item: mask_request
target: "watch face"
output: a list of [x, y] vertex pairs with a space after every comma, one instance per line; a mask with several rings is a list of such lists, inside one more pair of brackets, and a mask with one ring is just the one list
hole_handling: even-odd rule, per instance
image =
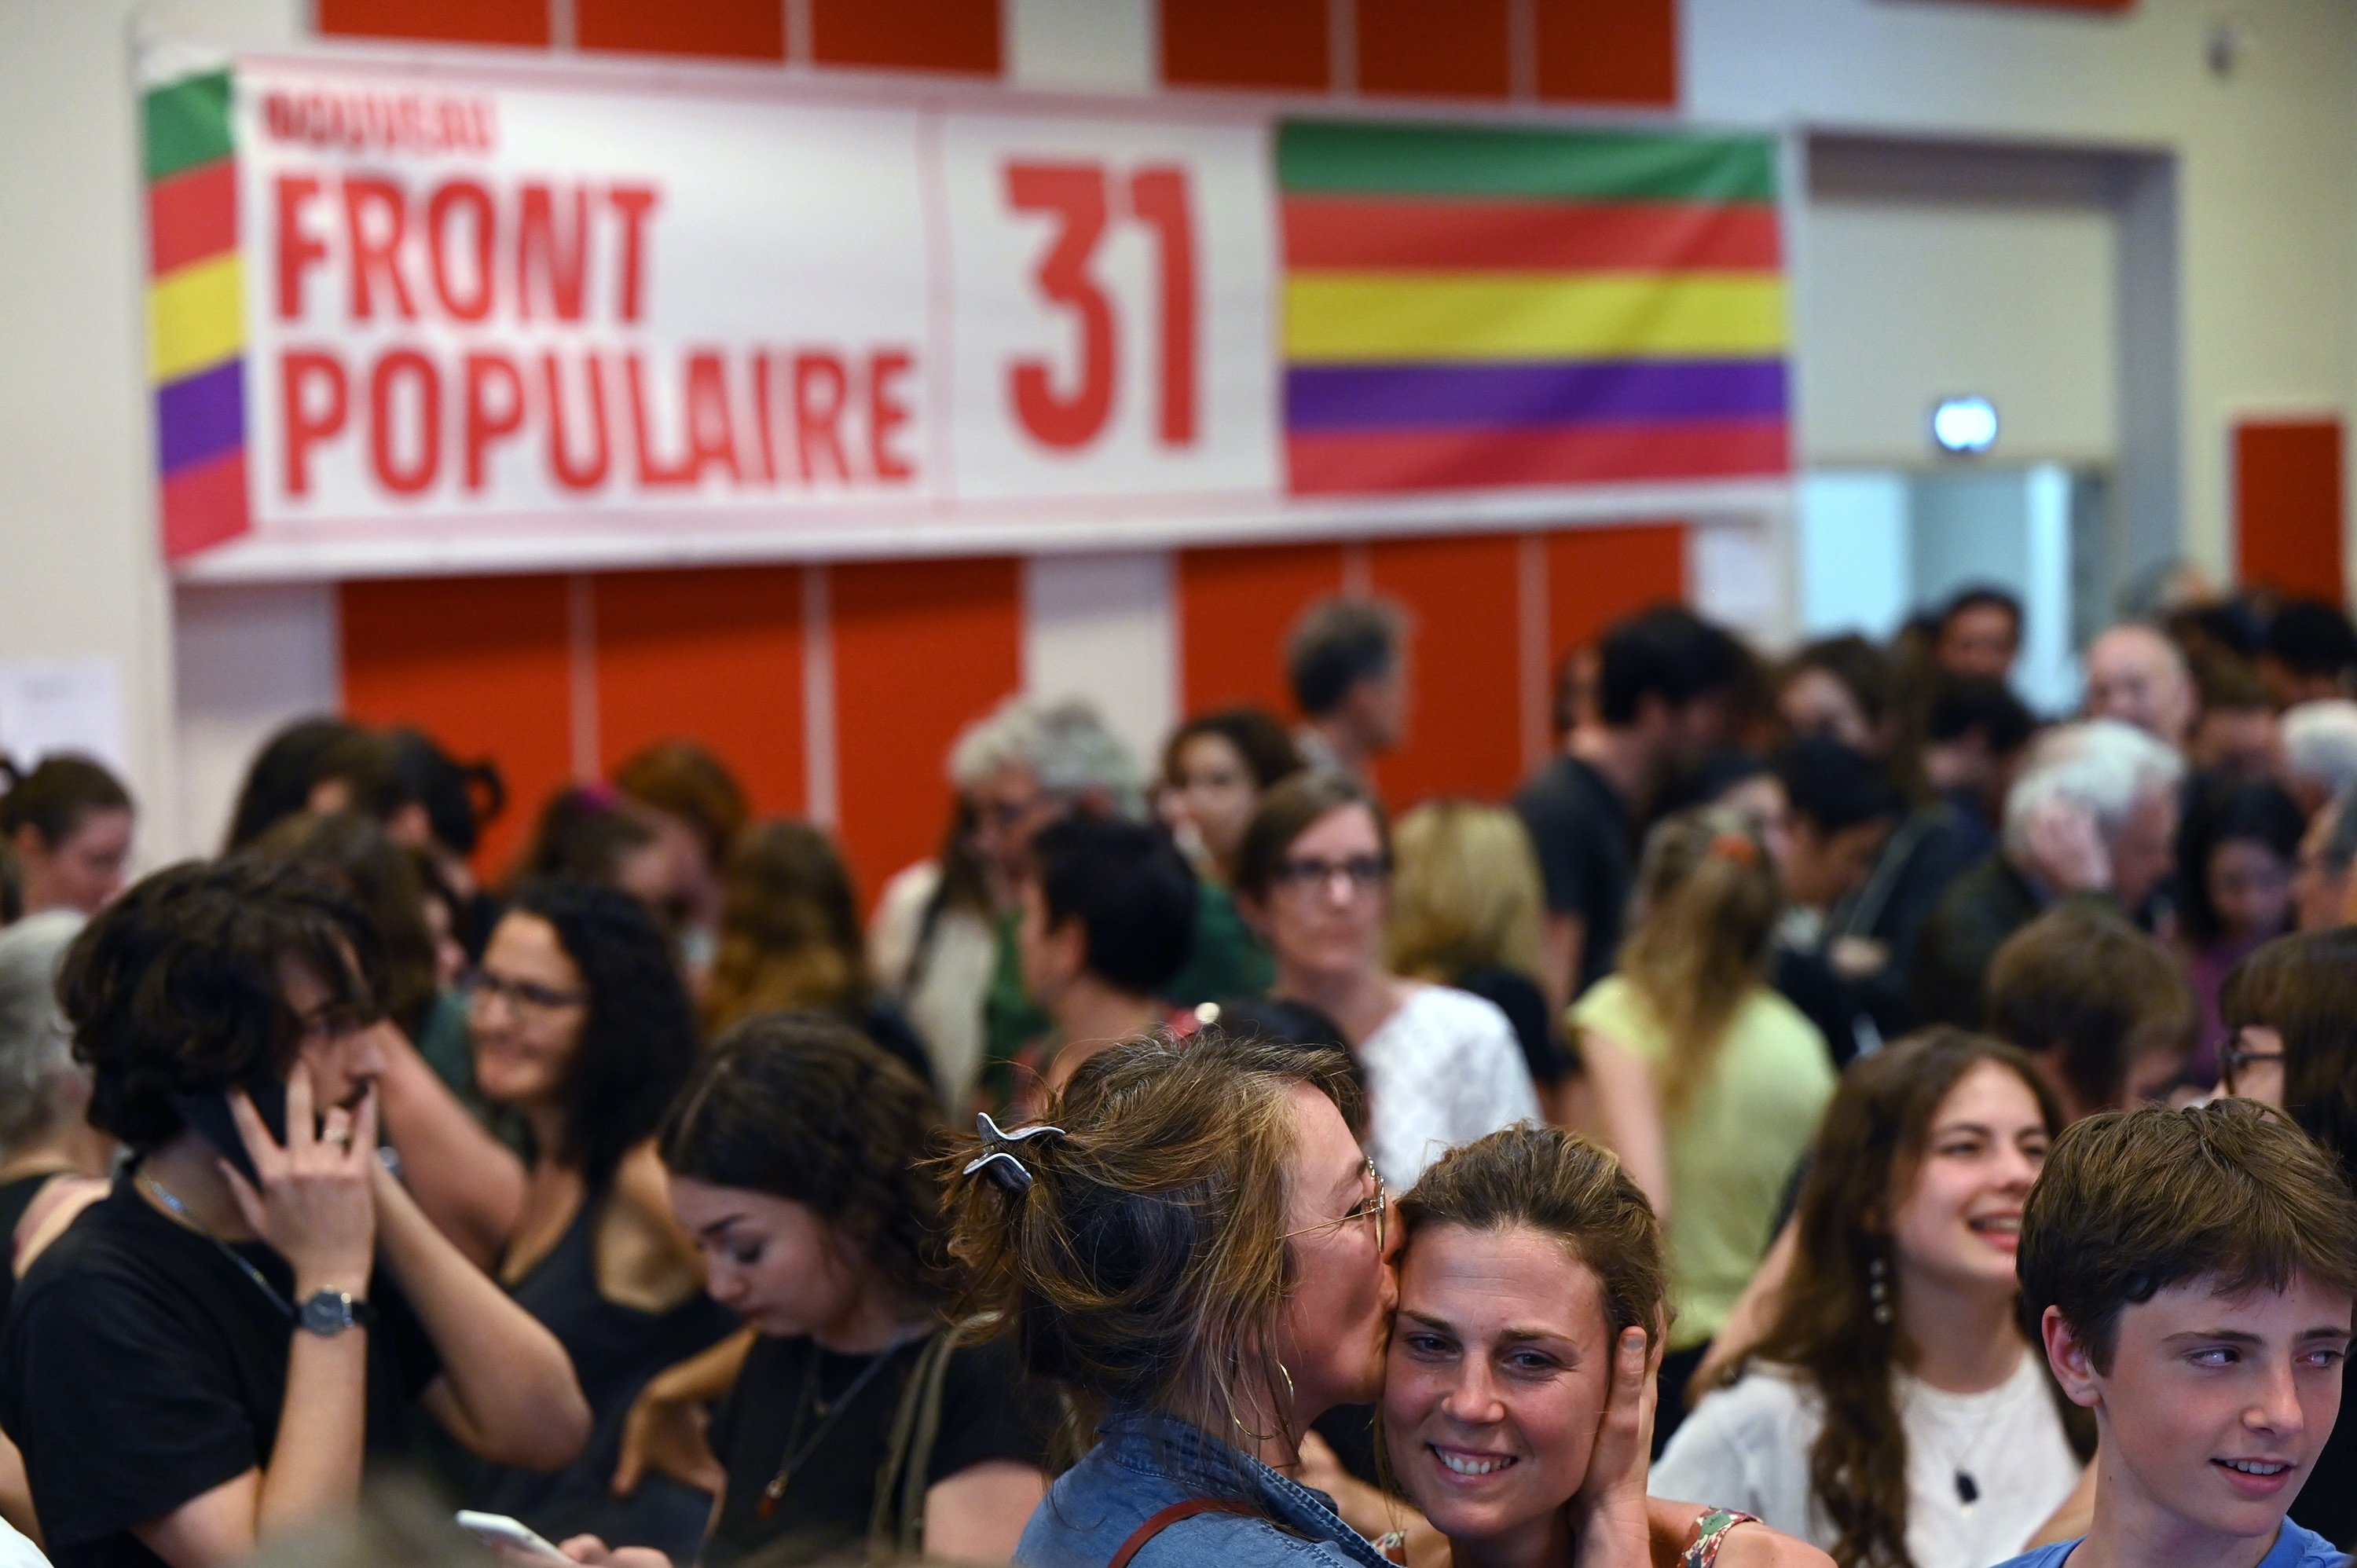
[[322, 1291], [307, 1298], [300, 1306], [300, 1322], [303, 1328], [315, 1334], [329, 1337], [351, 1327], [357, 1320], [351, 1297], [338, 1292]]

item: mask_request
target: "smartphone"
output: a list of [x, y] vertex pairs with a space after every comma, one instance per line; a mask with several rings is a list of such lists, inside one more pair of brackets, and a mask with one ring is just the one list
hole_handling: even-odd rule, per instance
[[463, 1509], [455, 1514], [457, 1523], [488, 1546], [522, 1553], [530, 1558], [571, 1565], [573, 1561], [563, 1554], [555, 1546], [522, 1523], [510, 1516]]
[[[173, 1094], [169, 1098], [178, 1115], [213, 1145], [248, 1182], [259, 1186], [258, 1173], [240, 1134], [226, 1094]], [[287, 1137], [286, 1090], [283, 1081], [242, 1085], [271, 1135], [283, 1144]]]

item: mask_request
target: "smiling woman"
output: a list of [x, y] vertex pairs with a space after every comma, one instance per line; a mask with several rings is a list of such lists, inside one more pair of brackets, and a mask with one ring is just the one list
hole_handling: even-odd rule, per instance
[[2024, 1201], [2061, 1121], [2057, 1102], [2026, 1055], [1992, 1040], [1942, 1027], [1910, 1037], [1853, 1066], [1827, 1112], [1798, 1214], [1798, 1257], [1773, 1326], [1737, 1383], [1703, 1402], [1674, 1437], [1652, 1477], [1656, 1494], [1712, 1496], [1826, 1548], [1844, 1567], [1975, 1568], [2018, 1551], [2073, 1487], [2087, 1447], [2075, 1444], [2042, 1359], [2018, 1327], [2015, 1262]]

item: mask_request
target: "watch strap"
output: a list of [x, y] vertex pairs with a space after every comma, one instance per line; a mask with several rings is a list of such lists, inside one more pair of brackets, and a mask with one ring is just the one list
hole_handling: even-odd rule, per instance
[[319, 1290], [297, 1305], [296, 1325], [305, 1330], [324, 1337], [332, 1337], [354, 1326], [365, 1328], [374, 1326], [378, 1314], [369, 1302], [339, 1290]]

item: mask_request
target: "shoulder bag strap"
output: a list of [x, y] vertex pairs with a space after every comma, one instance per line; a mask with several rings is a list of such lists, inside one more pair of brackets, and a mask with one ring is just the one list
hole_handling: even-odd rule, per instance
[[1106, 1568], [1127, 1568], [1136, 1553], [1153, 1539], [1168, 1528], [1187, 1519], [1207, 1513], [1223, 1513], [1254, 1518], [1254, 1510], [1241, 1503], [1221, 1499], [1191, 1498], [1171, 1504], [1148, 1517], [1126, 1539], [1110, 1560]]

